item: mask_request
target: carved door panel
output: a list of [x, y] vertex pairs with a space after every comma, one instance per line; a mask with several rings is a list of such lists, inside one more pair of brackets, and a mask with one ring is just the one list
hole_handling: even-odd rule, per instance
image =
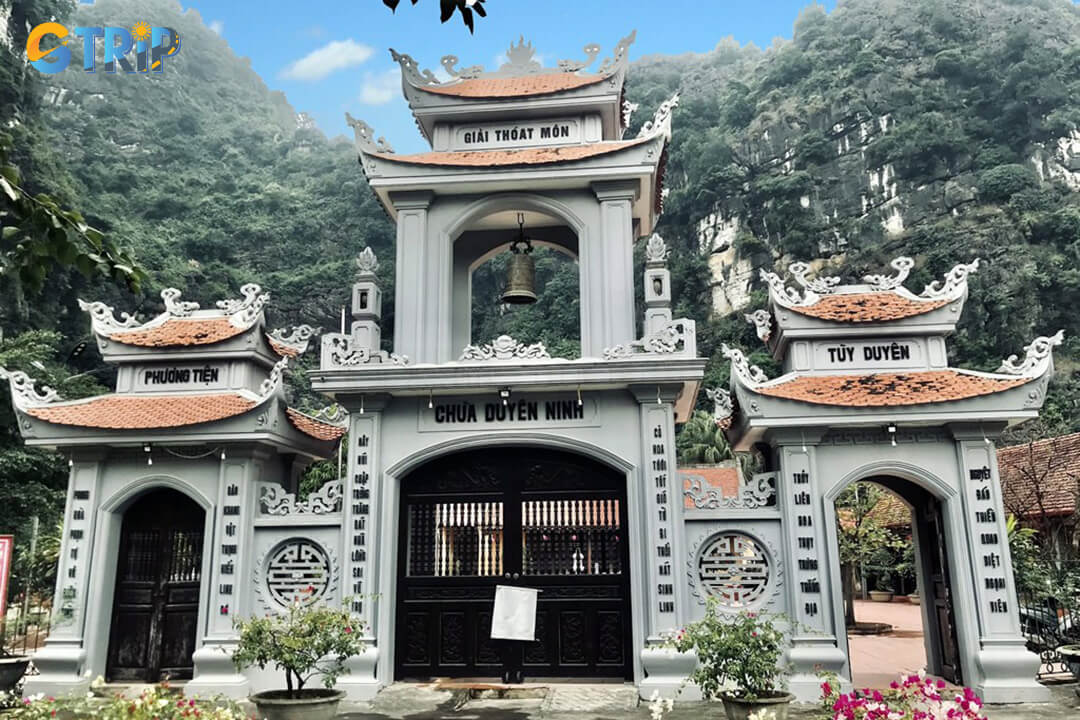
[[952, 602], [946, 540], [939, 502], [932, 501], [924, 508], [925, 526], [928, 532], [924, 537], [930, 538], [923, 554], [931, 584], [928, 600], [932, 603], [930, 617], [936, 626], [933, 630], [940, 640], [938, 644], [940, 650], [938, 660], [941, 676], [952, 683], [962, 684], [958, 644]]
[[[404, 481], [401, 508], [396, 651], [396, 673], [399, 678], [490, 677], [523, 672], [528, 678], [585, 676], [631, 678], [628, 572], [624, 478], [606, 467], [567, 453], [529, 449], [501, 449], [457, 454], [425, 466]], [[535, 643], [491, 641], [489, 637], [495, 585], [500, 584], [539, 588]]]
[[200, 590], [204, 512], [197, 504], [176, 491], [158, 490], [147, 494], [128, 509], [123, 519], [106, 676], [111, 681], [157, 682], [162, 679], [188, 679], [192, 677]]

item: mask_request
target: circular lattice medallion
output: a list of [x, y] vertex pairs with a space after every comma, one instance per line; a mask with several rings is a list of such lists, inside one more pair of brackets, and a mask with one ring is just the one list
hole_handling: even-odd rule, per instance
[[772, 575], [769, 556], [765, 549], [754, 539], [741, 533], [727, 532], [715, 536], [706, 543], [698, 558], [698, 573], [701, 586], [707, 594], [718, 598], [722, 606], [735, 609], [747, 607], [765, 596]]
[[329, 587], [331, 579], [331, 565], [329, 557], [322, 546], [308, 539], [302, 538], [294, 538], [285, 541], [276, 547], [270, 554], [266, 569], [265, 584], [270, 596], [275, 602], [284, 607], [296, 601], [306, 604], [313, 603], [325, 595]]

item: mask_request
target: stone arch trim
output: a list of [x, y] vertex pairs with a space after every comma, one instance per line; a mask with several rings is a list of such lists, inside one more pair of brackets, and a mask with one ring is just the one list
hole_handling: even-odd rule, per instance
[[154, 474], [145, 476], [133, 482], [127, 484], [100, 504], [100, 509], [105, 512], [112, 513], [122, 513], [129, 504], [148, 491], [161, 488], [173, 489], [192, 499], [209, 515], [213, 508], [214, 502], [195, 487], [177, 476], [165, 474]]
[[587, 230], [586, 223], [566, 205], [559, 201], [538, 193], [501, 193], [485, 197], [470, 204], [445, 228], [444, 235], [453, 242], [468, 228], [469, 224], [488, 215], [505, 210], [534, 210], [558, 217], [566, 221], [578, 237], [580, 245], [583, 236]]
[[[957, 491], [941, 478], [919, 466], [896, 460], [883, 460], [859, 466], [848, 473], [824, 492], [823, 498], [826, 503], [834, 503], [844, 489], [855, 482], [866, 481], [879, 476], [890, 476], [913, 483], [929, 493], [940, 502], [945, 502], [957, 496]], [[908, 501], [898, 494], [906, 503]]]

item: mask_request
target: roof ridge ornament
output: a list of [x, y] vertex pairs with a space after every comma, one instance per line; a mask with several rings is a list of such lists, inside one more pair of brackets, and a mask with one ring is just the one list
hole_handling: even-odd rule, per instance
[[101, 334], [106, 334], [117, 331], [138, 327], [140, 323], [133, 315], [127, 312], [121, 312], [119, 321], [114, 314], [114, 308], [100, 301], [88, 302], [78, 298], [79, 309], [90, 314], [95, 331]]
[[1054, 336], [1039, 336], [1023, 348], [1026, 354], [1023, 362], [1017, 363], [1018, 356], [1014, 354], [1003, 361], [997, 372], [1012, 375], [1022, 376], [1032, 378], [1041, 376], [1048, 370], [1052, 362], [1052, 353], [1053, 347], [1061, 345], [1064, 340], [1064, 330], [1059, 330]]
[[57, 391], [47, 385], [42, 385], [39, 391], [36, 387], [36, 381], [24, 372], [15, 370], [8, 370], [0, 365], [0, 380], [8, 380], [12, 397], [12, 402], [15, 407], [20, 410], [30, 407], [41, 406], [60, 401], [61, 399]]
[[655, 112], [653, 118], [645, 122], [639, 131], [637, 138], [649, 138], [661, 136], [670, 141], [672, 133], [672, 117], [674, 109], [678, 106], [680, 95], [677, 90], [674, 95], [667, 100], [661, 103]]
[[243, 299], [230, 299], [220, 300], [215, 303], [217, 307], [230, 317], [230, 323], [235, 327], [246, 329], [254, 325], [265, 306], [270, 301], [270, 294], [262, 292], [261, 286], [255, 283], [247, 283], [240, 288]]
[[789, 264], [788, 269], [797, 283], [807, 290], [819, 294], [831, 294], [839, 284], [841, 280], [839, 276], [823, 276], [812, 278], [806, 277], [811, 268], [808, 263], [800, 261]]
[[918, 297], [926, 299], [954, 299], [967, 291], [967, 279], [969, 275], [977, 271], [980, 263], [979, 258], [975, 258], [971, 263], [967, 264], [962, 263], [955, 266], [946, 274], [943, 281], [934, 281], [927, 285]]
[[630, 47], [636, 39], [636, 28], [629, 35], [621, 39], [617, 44], [613, 52], [613, 56], [604, 60], [598, 69], [596, 74], [603, 75], [613, 75], [618, 71], [628, 66], [628, 51]]
[[280, 344], [297, 351], [297, 354], [304, 354], [307, 350], [309, 346], [310, 340], [313, 336], [321, 332], [322, 328], [314, 328], [306, 323], [288, 328], [278, 328], [269, 333], [269, 337], [274, 341]]
[[536, 343], [528, 345], [517, 341], [509, 335], [501, 335], [490, 343], [483, 345], [469, 345], [465, 347], [458, 361], [480, 361], [525, 359], [529, 360], [552, 359], [543, 343]]
[[705, 388], [705, 396], [714, 403], [714, 409], [713, 416], [716, 424], [724, 429], [730, 427], [732, 415], [734, 414], [734, 406], [733, 399], [729, 391], [723, 388]]
[[429, 70], [420, 70], [418, 64], [410, 55], [396, 52], [393, 48], [390, 48], [392, 59], [400, 65], [407, 81], [414, 85], [423, 86], [441, 84], [436, 76]]
[[750, 365], [748, 359], [741, 350], [722, 344], [721, 351], [724, 357], [730, 360], [732, 371], [743, 384], [750, 388], [755, 388], [768, 381], [768, 377], [757, 365]]
[[268, 399], [282, 387], [285, 372], [289, 363], [289, 357], [284, 357], [275, 364], [267, 378], [261, 383], [258, 394], [260, 402]]
[[309, 417], [324, 423], [338, 427], [347, 427], [350, 414], [340, 403], [334, 403], [310, 414], [306, 413]]
[[599, 44], [593, 43], [589, 43], [583, 47], [583, 51], [586, 55], [586, 59], [582, 61], [564, 60], [559, 60], [556, 64], [559, 69], [567, 73], [578, 73], [594, 63], [601, 49]]
[[180, 301], [181, 294], [181, 290], [174, 288], [166, 288], [161, 291], [161, 296], [165, 305], [166, 313], [173, 317], [188, 317], [201, 308], [198, 302]]
[[771, 293], [780, 305], [787, 307], [807, 306], [815, 304], [820, 298], [817, 294], [807, 290], [804, 297], [797, 290], [788, 287], [782, 278], [777, 274], [762, 268], [759, 272], [760, 279], [768, 285]]
[[613, 346], [602, 350], [602, 360], [616, 360], [630, 358], [639, 354], [672, 354], [680, 352], [680, 345], [683, 353], [696, 358], [696, 322], [690, 319], [681, 318], [673, 320], [658, 330], [638, 340]]
[[338, 369], [349, 369], [370, 364], [376, 364], [404, 366], [409, 364], [408, 356], [382, 350], [374, 351], [367, 347], [355, 346], [352, 334], [329, 333], [322, 336], [321, 370]]
[[376, 140], [374, 137], [374, 131], [368, 124], [361, 120], [354, 118], [350, 113], [345, 112], [347, 124], [354, 129], [355, 143], [358, 150], [362, 152], [373, 153], [387, 153], [392, 154], [395, 152], [391, 145], [381, 136]]
[[531, 42], [524, 41], [524, 37], [520, 34], [517, 46], [512, 41], [506, 52], [507, 62], [503, 63], [494, 73], [488, 73], [492, 75], [514, 77], [542, 73], [544, 69], [541, 63], [535, 60], [536, 51]]
[[871, 274], [863, 276], [862, 280], [877, 291], [890, 291], [902, 287], [915, 263], [911, 257], [901, 256], [890, 261], [890, 266], [898, 272], [894, 277], [882, 274]]
[[771, 313], [765, 309], [759, 309], [751, 313], [743, 315], [748, 323], [754, 324], [757, 336], [761, 341], [767, 343], [771, 335], [772, 317]]
[[450, 54], [444, 56], [439, 60], [444, 69], [451, 77], [463, 80], [475, 79], [484, 73], [484, 69], [482, 65], [474, 65], [463, 68], [459, 71], [456, 67], [459, 62], [459, 58], [455, 55]]
[[374, 275], [379, 267], [377, 257], [371, 247], [367, 245], [359, 254], [355, 260], [359, 272], [358, 273], [361, 277]]

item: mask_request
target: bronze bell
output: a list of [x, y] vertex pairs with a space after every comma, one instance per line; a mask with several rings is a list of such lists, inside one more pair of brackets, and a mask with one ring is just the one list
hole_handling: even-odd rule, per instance
[[501, 298], [502, 302], [510, 304], [529, 304], [534, 303], [538, 300], [535, 291], [535, 261], [531, 254], [533, 250], [530, 239], [525, 236], [523, 228], [524, 220], [523, 212], [518, 214], [519, 236], [510, 245], [511, 255], [508, 271], [506, 289]]

